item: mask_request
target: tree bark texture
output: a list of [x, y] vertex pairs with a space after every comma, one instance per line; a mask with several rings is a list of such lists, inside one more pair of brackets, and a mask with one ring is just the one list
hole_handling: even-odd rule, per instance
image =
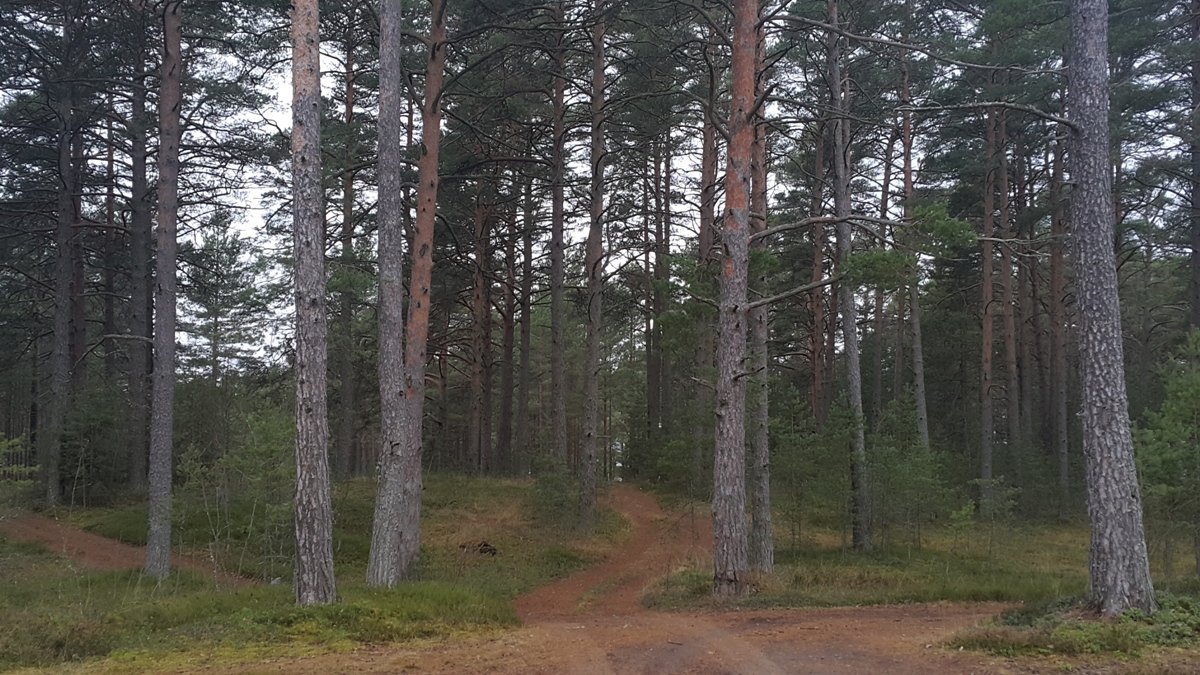
[[594, 7], [595, 15], [592, 31], [593, 59], [591, 101], [591, 142], [590, 225], [585, 247], [585, 260], [587, 284], [587, 322], [584, 382], [584, 410], [581, 467], [580, 525], [584, 531], [591, 531], [594, 522], [597, 479], [597, 462], [599, 454], [599, 423], [602, 320], [602, 305], [605, 276], [603, 242], [605, 210], [604, 197], [604, 173], [606, 154], [604, 133], [605, 111], [605, 38], [606, 24], [603, 16], [605, 0], [596, 0]]
[[1108, 53], [1108, 10], [1106, 0], [1071, 0], [1070, 78], [1067, 104], [1074, 127], [1070, 145], [1071, 215], [1074, 228], [1070, 241], [1079, 321], [1077, 337], [1080, 356], [1083, 440], [1092, 531], [1089, 565], [1091, 597], [1104, 615], [1113, 616], [1132, 608], [1151, 613], [1157, 608], [1150, 576], [1140, 494], [1129, 422], [1117, 278], [1113, 242], [1115, 219], [1110, 173], [1108, 119], [1109, 108]]
[[[130, 437], [129, 444], [129, 488], [137, 494], [147, 488], [148, 426], [150, 412], [149, 387], [152, 326], [152, 297], [151, 250], [152, 220], [150, 212], [150, 190], [147, 177], [148, 148], [146, 139], [151, 122], [146, 110], [146, 75], [143, 52], [139, 49], [135, 62], [134, 83], [131, 98], [131, 129], [130, 146], [131, 180], [129, 245], [130, 249], [130, 283], [129, 334], [135, 338], [127, 341], [129, 361]], [[144, 14], [139, 13], [139, 19], [144, 24]]]
[[[843, 280], [838, 289], [843, 342], [845, 352], [847, 393], [853, 422], [850, 459], [852, 544], [856, 550], [868, 550], [872, 547], [871, 534], [870, 493], [868, 484], [865, 436], [865, 421], [862, 397], [861, 357], [857, 321], [857, 311], [853, 285]], [[851, 144], [848, 81], [843, 73], [840, 39], [836, 34], [829, 33], [829, 78], [833, 108], [833, 155], [835, 215], [839, 220], [836, 226], [837, 255], [841, 269], [846, 269], [853, 247], [852, 226], [848, 219], [852, 215], [851, 192]], [[838, 3], [830, 2], [830, 24], [839, 26]]]
[[552, 407], [553, 459], [565, 467], [568, 459], [566, 406], [564, 314], [563, 299], [565, 280], [564, 199], [565, 184], [566, 105], [565, 98], [566, 76], [566, 17], [564, 0], [560, 0], [556, 6], [555, 20], [559, 27], [557, 34], [558, 43], [553, 55], [555, 67], [552, 97], [551, 196], [551, 353], [550, 366]]
[[408, 320], [405, 331], [402, 389], [403, 396], [396, 443], [387, 446], [381, 459], [380, 486], [376, 504], [367, 577], [369, 585], [392, 587], [407, 577], [419, 551], [420, 541], [421, 456], [426, 364], [432, 278], [432, 261], [438, 187], [438, 163], [441, 133], [441, 99], [447, 46], [445, 0], [431, 0], [431, 31], [426, 41], [428, 52], [422, 113], [422, 153], [418, 161], [417, 212], [411, 249], [412, 266], [409, 285]]
[[158, 155], [158, 223], [156, 237], [156, 275], [154, 302], [154, 329], [152, 391], [149, 455], [149, 528], [147, 540], [145, 572], [155, 579], [164, 579], [170, 572], [171, 526], [171, 498], [175, 384], [175, 345], [177, 285], [176, 271], [177, 241], [179, 152], [181, 138], [181, 86], [183, 65], [181, 51], [182, 13], [179, 1], [163, 5], [164, 43], [160, 77], [159, 106], [160, 141]]
[[[770, 376], [769, 337], [769, 308], [764, 304], [749, 310], [748, 319], [750, 326], [749, 351], [749, 368], [752, 373], [747, 392], [747, 405], [750, 415], [748, 471], [751, 521], [748, 543], [748, 565], [753, 572], [768, 573], [773, 570], [773, 540], [770, 492], [769, 393]], [[754, 139], [751, 155], [751, 202], [750, 233], [765, 231], [767, 225], [768, 197], [768, 153], [765, 120], [760, 107], [754, 118]], [[764, 90], [766, 74], [763, 70], [764, 36], [760, 27], [756, 41], [756, 99], [761, 97]], [[765, 290], [767, 276], [760, 271], [755, 281], [761, 292]], [[765, 248], [765, 241], [760, 239], [751, 246], [761, 249]]]
[[732, 44], [731, 106], [728, 121], [729, 138], [724, 220], [722, 230], [717, 350], [716, 417], [713, 492], [714, 574], [713, 594], [717, 596], [740, 596], [747, 592], [748, 551], [745, 495], [745, 381], [742, 375], [746, 353], [748, 294], [748, 256], [754, 127], [757, 0], [736, 0]]
[[293, 91], [292, 112], [293, 242], [294, 246], [296, 322], [296, 435], [295, 448], [296, 478], [294, 512], [296, 547], [293, 583], [296, 603], [303, 606], [330, 603], [336, 599], [332, 544], [332, 513], [329, 478], [327, 392], [327, 332], [325, 262], [324, 194], [322, 188], [320, 137], [320, 107], [319, 20], [317, 0], [295, 0], [292, 11], [291, 37], [293, 50], [292, 73]]
[[991, 482], [993, 478], [993, 448], [994, 426], [993, 393], [993, 364], [994, 246], [992, 239], [994, 234], [995, 152], [996, 145], [995, 110], [989, 109], [986, 116], [985, 174], [982, 201], [982, 239], [981, 327], [980, 450], [980, 498], [982, 503], [989, 502], [991, 495]]

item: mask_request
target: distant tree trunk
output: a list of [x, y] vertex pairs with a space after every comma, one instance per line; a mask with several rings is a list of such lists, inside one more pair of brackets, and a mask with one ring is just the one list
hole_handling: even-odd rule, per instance
[[[1189, 214], [1189, 231], [1191, 248], [1190, 261], [1190, 324], [1192, 328], [1200, 328], [1200, 52], [1195, 52], [1190, 64], [1189, 75], [1190, 84], [1191, 134], [1189, 140], [1190, 170], [1191, 176]], [[1191, 4], [1191, 18], [1189, 27], [1192, 45], [1200, 44], [1200, 0], [1193, 0]]]
[[[913, 390], [918, 436], [923, 450], [928, 453], [931, 448], [926, 395], [922, 329], [920, 288], [921, 272], [919, 255], [914, 261], [913, 277], [909, 286], [909, 307], [912, 344]], [[903, 220], [910, 223], [913, 216], [914, 180], [912, 161], [913, 149], [913, 127], [911, 111], [905, 110], [902, 114], [903, 192], [904, 197]], [[909, 60], [907, 50], [902, 54], [902, 84], [900, 97], [902, 105], [908, 105], [911, 101]]]
[[[705, 289], [711, 288], [713, 265], [717, 258], [715, 246], [717, 235], [716, 208], [716, 196], [718, 185], [717, 109], [720, 92], [720, 78], [714, 54], [717, 48], [717, 30], [711, 26], [704, 49], [706, 70], [705, 100], [702, 113], [701, 176], [699, 209], [698, 258], [699, 270]], [[697, 329], [699, 344], [696, 353], [696, 370], [701, 377], [709, 377], [714, 365], [716, 349], [714, 327], [706, 315], [702, 314]], [[700, 497], [704, 483], [704, 464], [708, 430], [706, 424], [696, 424], [693, 433], [691, 461], [690, 492], [693, 497]], [[695, 389], [695, 408], [702, 411], [710, 410], [713, 403], [711, 391], [708, 387], [700, 386]]]
[[996, 171], [999, 200], [999, 235], [1007, 241], [999, 246], [1001, 294], [1001, 311], [1004, 335], [1005, 387], [1008, 461], [1016, 468], [1019, 461], [1014, 453], [1021, 444], [1020, 393], [1018, 366], [1018, 336], [1017, 331], [1012, 257], [1014, 252], [1013, 240], [1015, 236], [1011, 215], [1009, 164], [1007, 158], [1008, 135], [1007, 130], [1007, 117], [1004, 111], [1000, 111], [997, 116], [998, 141]]
[[758, 0], [735, 0], [732, 45], [731, 103], [728, 119], [728, 166], [725, 183], [726, 212], [723, 223], [717, 353], [716, 417], [713, 493], [714, 572], [713, 594], [717, 596], [741, 596], [748, 591], [747, 577], [748, 563], [745, 496], [745, 383], [742, 373], [746, 352], [748, 289], [748, 255], [754, 124]]
[[[129, 395], [131, 432], [129, 442], [129, 487], [135, 494], [146, 490], [147, 480], [148, 425], [150, 401], [148, 395], [151, 353], [151, 249], [152, 221], [149, 208], [150, 192], [147, 176], [147, 134], [151, 124], [146, 111], [146, 75], [143, 52], [139, 47], [135, 60], [134, 81], [131, 97], [130, 179], [131, 183], [129, 244], [130, 248], [130, 285], [129, 332], [133, 339], [126, 341], [129, 357]], [[145, 16], [139, 4], [139, 23], [145, 25]]]
[[511, 211], [507, 211], [509, 218], [509, 227], [504, 239], [505, 261], [505, 282], [503, 288], [503, 314], [500, 389], [500, 405], [496, 445], [496, 472], [510, 473], [514, 467], [512, 442], [513, 438], [514, 379], [515, 325], [517, 310], [516, 287], [516, 232], [515, 217]]
[[593, 526], [599, 450], [599, 385], [601, 365], [601, 341], [603, 326], [602, 304], [605, 274], [603, 245], [604, 223], [604, 171], [606, 156], [604, 132], [605, 113], [605, 39], [604, 0], [595, 0], [594, 8], [595, 16], [592, 31], [593, 62], [591, 100], [592, 123], [591, 128], [591, 146], [590, 223], [585, 252], [585, 260], [587, 283], [587, 339], [584, 381], [584, 408], [581, 471], [580, 523], [583, 531], [590, 531]]
[[[72, 149], [73, 138], [76, 133], [75, 90], [71, 73], [62, 72], [62, 81], [54, 84], [55, 106], [59, 127], [57, 131], [57, 161], [60, 184], [58, 190], [56, 207], [53, 326], [50, 362], [50, 389], [42, 427], [38, 430], [39, 462], [43, 476], [47, 506], [54, 507], [59, 503], [61, 496], [60, 466], [64, 421], [71, 394], [72, 238], [76, 217], [73, 193], [76, 183]], [[68, 67], [77, 62], [79, 33], [78, 18], [79, 7], [74, 4], [65, 8], [63, 36], [63, 64]]]
[[149, 576], [161, 580], [170, 573], [171, 525], [171, 498], [175, 384], [175, 348], [177, 282], [176, 278], [179, 152], [182, 133], [181, 122], [181, 86], [183, 65], [181, 50], [182, 16], [180, 2], [175, 0], [163, 5], [164, 44], [159, 88], [158, 217], [156, 260], [154, 351], [149, 457], [149, 530], [147, 540], [145, 570]]
[[551, 209], [551, 357], [550, 362], [551, 378], [553, 456], [555, 461], [565, 466], [568, 459], [565, 371], [565, 344], [563, 295], [565, 283], [564, 200], [565, 181], [566, 105], [565, 101], [566, 69], [565, 0], [559, 0], [555, 8], [556, 36], [557, 43], [553, 56], [555, 67], [552, 98], [551, 184], [552, 188]]
[[[825, 320], [824, 289], [816, 288], [808, 294], [807, 304], [812, 320], [812, 328], [809, 334], [809, 347], [811, 367], [811, 376], [809, 398], [810, 408], [819, 430], [826, 422], [828, 414], [828, 395], [826, 389], [828, 353], [825, 347]], [[816, 216], [823, 211], [823, 189], [825, 173], [824, 155], [825, 151], [825, 133], [823, 122], [819, 127], [815, 144], [813, 181], [810, 214]], [[819, 223], [812, 226], [812, 262], [810, 274], [810, 283], [816, 283], [824, 277], [826, 226]]]
[[[872, 395], [872, 417], [874, 428], [878, 428], [883, 413], [883, 384], [884, 322], [885, 297], [882, 287], [877, 287], [874, 294], [874, 303], [872, 371], [873, 382]], [[894, 130], [889, 136], [884, 156], [880, 198], [880, 217], [885, 220], [889, 218], [894, 150], [899, 134]], [[902, 317], [903, 313], [902, 303], [897, 302], [897, 335], [900, 331], [899, 327], [903, 325]], [[898, 353], [893, 360], [894, 372], [898, 375], [901, 370], [902, 359]], [[893, 396], [899, 396], [899, 387], [894, 387]], [[897, 339], [897, 347], [902, 343]], [[897, 376], [896, 383], [900, 381]]]
[[672, 194], [671, 190], [673, 174], [671, 130], [665, 132], [662, 146], [663, 161], [662, 182], [660, 186], [661, 202], [658, 216], [654, 255], [654, 274], [655, 282], [654, 295], [656, 342], [658, 349], [658, 387], [660, 394], [660, 418], [663, 435], [671, 434], [674, 426], [674, 417], [671, 353], [666, 349], [662, 321], [668, 310], [670, 269], [670, 250], [672, 219]]
[[663, 392], [661, 374], [661, 355], [659, 322], [661, 311], [659, 304], [656, 269], [652, 260], [652, 250], [657, 258], [658, 238], [661, 233], [661, 194], [659, 187], [661, 180], [658, 146], [656, 141], [652, 145], [653, 151], [646, 156], [646, 165], [653, 165], [654, 180], [652, 184], [649, 167], [643, 166], [642, 195], [643, 225], [643, 264], [647, 298], [645, 316], [646, 394], [647, 439], [652, 448], [659, 442], [662, 419], [661, 405]]
[[482, 473], [489, 471], [493, 468], [492, 447], [490, 429], [490, 327], [491, 309], [489, 300], [490, 272], [489, 268], [490, 244], [490, 233], [493, 217], [493, 205], [476, 204], [474, 215], [474, 249], [472, 293], [471, 368], [470, 382], [471, 402], [468, 413], [469, 426], [468, 451], [474, 472]]
[[[769, 342], [769, 308], [763, 305], [749, 310], [750, 337], [748, 366], [752, 373], [748, 391], [747, 405], [750, 409], [749, 452], [749, 495], [751, 522], [748, 543], [748, 569], [766, 574], [773, 570], [773, 541], [770, 493], [769, 396], [770, 371]], [[751, 157], [750, 233], [766, 231], [768, 217], [768, 158], [765, 120], [760, 107], [753, 119], [754, 135]], [[765, 38], [760, 27], [756, 43], [756, 100], [763, 95], [766, 75], [763, 71], [764, 47]], [[760, 270], [755, 280], [760, 292], [765, 289], [766, 275]], [[751, 246], [765, 250], [765, 241], [760, 239]]]
[[516, 402], [515, 437], [516, 449], [521, 458], [519, 464], [514, 463], [514, 468], [528, 469], [531, 452], [530, 416], [529, 409], [531, 394], [531, 371], [533, 276], [533, 235], [536, 225], [534, 221], [535, 208], [532, 179], [526, 178], [523, 185], [522, 240], [522, 272], [520, 298], [520, 343], [518, 381], [518, 397]]
[[418, 206], [411, 249], [412, 267], [409, 288], [408, 321], [406, 327], [402, 387], [403, 397], [396, 442], [386, 445], [381, 459], [381, 476], [374, 517], [371, 548], [367, 574], [368, 585], [393, 587], [407, 576], [419, 550], [420, 542], [421, 454], [432, 263], [438, 182], [438, 164], [441, 128], [441, 100], [447, 44], [445, 0], [431, 0], [431, 32], [426, 41], [428, 48], [422, 121], [422, 146], [424, 150], [418, 161]]
[[[1064, 180], [1064, 150], [1062, 141], [1057, 141], [1054, 151], [1050, 196], [1053, 207], [1051, 225], [1050, 293], [1051, 297], [1050, 308], [1051, 313], [1053, 385], [1053, 444], [1058, 462], [1058, 509], [1060, 518], [1066, 519], [1070, 505], [1070, 480], [1068, 389], [1068, 378], [1072, 376], [1068, 369], [1067, 352], [1068, 347], [1065, 269], [1064, 254], [1067, 235], [1067, 218], [1065, 197], [1063, 192]], [[1066, 127], [1059, 129], [1061, 135], [1066, 135]]]
[[[115, 335], [119, 331], [116, 318], [116, 300], [117, 295], [116, 276], [118, 237], [117, 232], [116, 205], [115, 141], [112, 120], [106, 121], [105, 194], [105, 223], [107, 228], [103, 234], [103, 334], [107, 336]], [[119, 349], [115, 339], [110, 337], [105, 340], [104, 361], [105, 380], [112, 384], [117, 374]]]
[[293, 0], [291, 35], [293, 51], [293, 127], [292, 134], [293, 222], [296, 316], [296, 455], [295, 524], [296, 552], [293, 585], [297, 604], [304, 606], [331, 603], [336, 599], [332, 544], [332, 519], [328, 459], [327, 374], [327, 323], [326, 308], [324, 194], [322, 187], [320, 140], [320, 109], [319, 20], [317, 0]]
[[985, 173], [982, 201], [982, 245], [981, 322], [981, 391], [980, 499], [983, 504], [990, 500], [993, 471], [993, 441], [994, 429], [992, 384], [993, 372], [993, 356], [994, 244], [992, 240], [994, 233], [995, 156], [996, 148], [995, 110], [989, 108], [986, 118]]
[[[357, 414], [357, 370], [355, 366], [356, 344], [354, 326], [355, 294], [348, 279], [338, 297], [338, 330], [340, 341], [338, 360], [339, 388], [336, 442], [334, 444], [334, 474], [342, 478], [352, 475]], [[344, 61], [344, 107], [343, 120], [348, 130], [341, 177], [342, 199], [340, 241], [340, 264], [344, 274], [351, 274], [356, 264], [354, 244], [355, 171], [351, 169], [355, 158], [352, 126], [355, 120], [354, 107], [356, 99], [356, 76], [353, 57], [357, 24], [348, 20], [347, 33], [343, 42], [346, 53]], [[389, 113], [395, 117], [400, 113], [396, 110]]]
[[1107, 42], [1108, 16], [1106, 0], [1071, 0], [1071, 74], [1067, 101], [1072, 123], [1070, 169], [1072, 182], [1071, 215], [1074, 226], [1071, 248], [1078, 314], [1083, 437], [1088, 489], [1088, 508], [1092, 523], [1090, 561], [1090, 595], [1105, 616], [1114, 616], [1132, 608], [1149, 613], [1157, 609], [1150, 574], [1142, 516], [1142, 507], [1129, 424], [1117, 279], [1113, 242], [1115, 222], [1109, 158]]
[[[854, 426], [851, 438], [851, 518], [853, 547], [857, 550], [871, 549], [871, 516], [869, 510], [870, 493], [867, 474], [861, 367], [856, 305], [853, 285], [843, 280], [838, 289], [846, 367], [847, 392]], [[851, 192], [851, 140], [849, 114], [849, 84], [842, 71], [840, 39], [835, 33], [829, 33], [829, 78], [834, 111], [833, 128], [833, 154], [835, 214], [839, 220], [836, 227], [838, 261], [842, 270], [846, 270], [853, 246], [851, 224], [848, 219], [852, 215]], [[830, 24], [839, 26], [838, 2], [829, 4]]]

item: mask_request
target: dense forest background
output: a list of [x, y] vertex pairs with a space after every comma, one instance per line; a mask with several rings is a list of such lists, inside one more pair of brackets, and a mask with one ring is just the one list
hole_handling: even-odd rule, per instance
[[[377, 2], [321, 1], [320, 155], [328, 351], [328, 464], [335, 480], [376, 475], [382, 452], [381, 343], [401, 332], [382, 328], [381, 278], [384, 201], [399, 199], [400, 251], [416, 236], [432, 43], [444, 45], [441, 119], [419, 466], [429, 470], [535, 477], [547, 512], [576, 514], [577, 494], [607, 480], [640, 480], [700, 501], [712, 498], [719, 297], [734, 56], [733, 16], [720, 2], [500, 2], [396, 2], [401, 40], [383, 64]], [[1065, 252], [1070, 233], [1065, 5], [1022, 1], [798, 1], [763, 8], [755, 80], [756, 187], [750, 206], [749, 356], [736, 379], [746, 386], [748, 479], [771, 488], [752, 513], [775, 513], [774, 533], [799, 538], [811, 521], [837, 524], [850, 547], [920, 540], [923, 527], [956, 519], [1082, 519], [1085, 505], [1074, 271]], [[290, 122], [279, 100], [290, 90], [287, 2], [5, 1], [0, 17], [0, 478], [37, 481], [39, 499], [77, 505], [111, 504], [146, 494], [157, 378], [172, 380], [175, 519], [219, 517], [241, 500], [265, 509], [241, 537], [285, 557], [291, 549], [296, 344]], [[1109, 5], [1110, 160], [1126, 378], [1153, 557], [1194, 542], [1200, 567], [1199, 343], [1188, 334], [1200, 320], [1200, 51], [1200, 10], [1191, 2], [1116, 0]], [[178, 359], [168, 372], [152, 353], [164, 301], [178, 308]], [[178, 223], [177, 299], [168, 283], [164, 216]], [[380, 189], [385, 147], [397, 148], [398, 182]], [[180, 106], [172, 106], [163, 55], [176, 55]], [[178, 126], [177, 167], [162, 159], [169, 120]], [[164, 169], [178, 172], [177, 204], [163, 202]], [[166, 46], [172, 11], [182, 15], [181, 47]], [[386, 71], [402, 75], [386, 97], [380, 93]]]

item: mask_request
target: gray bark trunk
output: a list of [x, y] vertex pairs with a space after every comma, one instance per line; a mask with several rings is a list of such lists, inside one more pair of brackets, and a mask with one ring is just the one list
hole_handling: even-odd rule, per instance
[[330, 603], [336, 600], [332, 545], [332, 513], [329, 476], [327, 393], [327, 324], [326, 307], [324, 195], [322, 187], [320, 139], [320, 109], [319, 20], [317, 0], [295, 0], [292, 11], [291, 39], [293, 51], [292, 75], [293, 87], [292, 116], [293, 235], [295, 274], [296, 332], [295, 342], [296, 412], [294, 525], [296, 548], [293, 582], [296, 603], [303, 606]]
[[[862, 395], [861, 359], [857, 321], [857, 309], [853, 285], [843, 280], [838, 289], [843, 342], [845, 352], [847, 393], [853, 421], [850, 462], [851, 480], [851, 521], [853, 547], [857, 550], [868, 550], [872, 547], [871, 535], [870, 494], [866, 467], [865, 422]], [[840, 219], [836, 226], [837, 255], [841, 269], [846, 269], [853, 246], [851, 224], [848, 219], [852, 215], [849, 110], [849, 84], [842, 71], [840, 38], [832, 32], [829, 37], [829, 77], [834, 114], [833, 123], [833, 154], [835, 215]], [[833, 1], [830, 5], [830, 24], [839, 25], [838, 4]]]
[[605, 6], [604, 0], [596, 0], [594, 7], [595, 17], [592, 32], [593, 60], [591, 102], [592, 119], [591, 140], [590, 228], [586, 243], [585, 260], [587, 283], [587, 337], [584, 388], [584, 406], [580, 509], [580, 522], [582, 530], [589, 531], [593, 527], [597, 478], [597, 461], [599, 453], [599, 385], [601, 365], [602, 305], [604, 282], [604, 256], [602, 239], [604, 232], [604, 172], [606, 151], [604, 134], [605, 110], [605, 22], [602, 16]]
[[[151, 124], [146, 109], [146, 75], [143, 56], [140, 50], [136, 59], [134, 83], [131, 101], [131, 164], [130, 277], [131, 291], [129, 315], [129, 334], [135, 338], [127, 341], [126, 347], [129, 351], [130, 440], [129, 453], [129, 488], [136, 493], [144, 491], [147, 485], [148, 428], [150, 401], [148, 397], [151, 351], [152, 280], [150, 263], [152, 258], [151, 247], [152, 223], [150, 211], [150, 190], [147, 177], [147, 134]], [[144, 14], [138, 15], [144, 24]]]
[[[750, 409], [749, 450], [749, 497], [751, 520], [748, 544], [748, 565], [753, 572], [770, 573], [773, 569], [773, 541], [770, 490], [769, 399], [770, 367], [769, 346], [769, 308], [764, 305], [749, 310], [750, 336], [748, 365], [753, 374], [749, 384], [747, 405]], [[752, 172], [750, 233], [765, 231], [767, 225], [768, 187], [766, 123], [760, 108], [754, 119], [754, 142], [751, 155]], [[764, 36], [760, 28], [756, 42], [756, 99], [761, 96], [765, 85], [763, 69]], [[761, 271], [755, 280], [760, 294], [765, 292], [766, 276]], [[760, 239], [751, 246], [765, 250], [765, 241]]]
[[556, 6], [557, 44], [553, 57], [555, 65], [552, 99], [551, 184], [552, 189], [551, 208], [551, 361], [550, 366], [551, 376], [553, 460], [565, 467], [568, 455], [566, 407], [564, 314], [563, 299], [565, 280], [564, 201], [565, 181], [566, 105], [565, 101], [566, 67], [565, 2], [561, 0]]
[[171, 497], [175, 384], [175, 342], [177, 283], [176, 278], [179, 152], [181, 137], [181, 85], [183, 65], [181, 50], [181, 2], [175, 1], [163, 5], [164, 46], [160, 77], [159, 106], [160, 141], [158, 155], [158, 225], [156, 241], [156, 265], [154, 341], [149, 457], [149, 530], [147, 539], [145, 572], [156, 579], [164, 579], [170, 572], [171, 526]]
[[994, 434], [993, 385], [993, 355], [994, 245], [991, 239], [994, 233], [994, 187], [995, 111], [989, 108], [986, 118], [985, 176], [982, 203], [982, 240], [981, 327], [981, 378], [980, 401], [981, 434], [980, 457], [980, 503], [984, 505], [990, 502], [993, 473], [993, 438]]
[[1083, 435], [1092, 535], [1089, 565], [1091, 598], [1108, 617], [1133, 608], [1149, 613], [1157, 609], [1150, 574], [1128, 412], [1117, 278], [1113, 245], [1115, 221], [1109, 157], [1107, 43], [1108, 15], [1106, 0], [1071, 0], [1071, 42], [1068, 110], [1073, 124], [1069, 165], [1072, 183], [1071, 216], [1074, 227], [1069, 247], [1076, 276]]
[[395, 442], [385, 446], [381, 461], [380, 485], [374, 514], [372, 540], [367, 573], [368, 585], [392, 587], [408, 576], [420, 548], [421, 453], [434, 236], [436, 213], [441, 123], [441, 99], [446, 53], [445, 0], [431, 0], [431, 31], [426, 43], [429, 48], [422, 113], [422, 153], [418, 162], [418, 205], [411, 251], [412, 262], [401, 389], [403, 395]]

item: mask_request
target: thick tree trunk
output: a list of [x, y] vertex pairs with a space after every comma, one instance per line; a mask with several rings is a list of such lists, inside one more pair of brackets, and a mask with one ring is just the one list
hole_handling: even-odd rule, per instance
[[713, 491], [714, 573], [713, 593], [717, 596], [740, 596], [747, 592], [748, 551], [745, 499], [745, 382], [742, 374], [746, 352], [748, 289], [748, 255], [754, 126], [755, 74], [758, 0], [736, 0], [732, 41], [731, 105], [728, 120], [729, 139], [725, 194], [726, 209], [723, 225], [717, 348], [716, 423]]
[[1157, 609], [1150, 574], [1142, 516], [1142, 507], [1129, 423], [1116, 266], [1112, 245], [1115, 223], [1109, 159], [1107, 42], [1108, 16], [1106, 0], [1071, 0], [1071, 76], [1068, 93], [1068, 108], [1074, 127], [1071, 137], [1070, 170], [1072, 183], [1071, 214], [1074, 230], [1070, 241], [1078, 310], [1083, 439], [1088, 489], [1088, 509], [1092, 524], [1090, 560], [1090, 595], [1105, 616], [1112, 616], [1133, 608], [1149, 613]]
[[592, 123], [591, 130], [591, 146], [590, 223], [585, 252], [587, 287], [587, 317], [586, 356], [584, 374], [584, 408], [581, 470], [580, 524], [583, 531], [590, 531], [593, 526], [597, 477], [597, 460], [599, 452], [599, 384], [601, 365], [601, 339], [603, 327], [602, 300], [605, 273], [603, 245], [604, 223], [604, 170], [606, 158], [604, 131], [605, 115], [605, 49], [604, 45], [606, 25], [602, 15], [605, 8], [605, 0], [595, 0], [592, 34], [593, 62], [591, 100]]
[[559, 0], [555, 15], [557, 43], [553, 56], [555, 67], [552, 98], [551, 185], [551, 272], [550, 276], [551, 304], [551, 354], [550, 363], [551, 377], [553, 460], [565, 467], [568, 461], [567, 421], [566, 417], [565, 348], [563, 294], [565, 283], [564, 199], [565, 181], [566, 106], [565, 99], [566, 72], [566, 27], [565, 0]]
[[470, 391], [472, 403], [468, 415], [468, 452], [473, 470], [479, 474], [493, 470], [492, 443], [490, 428], [490, 392], [491, 388], [490, 369], [490, 278], [489, 274], [490, 236], [494, 211], [491, 205], [477, 204], [474, 213], [474, 267], [472, 287], [472, 314]]
[[324, 194], [322, 187], [320, 140], [320, 109], [319, 20], [317, 0], [294, 0], [291, 19], [293, 102], [292, 155], [296, 322], [296, 439], [295, 443], [296, 479], [294, 511], [296, 550], [293, 584], [297, 605], [331, 604], [336, 598], [332, 545], [332, 518], [328, 458], [327, 371], [327, 323], [326, 308]]
[[[747, 405], [750, 410], [749, 449], [749, 499], [751, 522], [748, 543], [748, 564], [752, 571], [766, 573], [773, 571], [774, 557], [770, 492], [769, 397], [770, 372], [769, 341], [769, 308], [763, 305], [749, 310], [750, 337], [748, 366], [752, 374], [747, 393]], [[751, 156], [751, 202], [750, 233], [765, 231], [767, 225], [768, 185], [766, 123], [760, 107], [754, 118], [754, 140]], [[763, 71], [764, 35], [760, 28], [756, 42], [756, 99], [762, 95], [766, 75]], [[760, 271], [755, 280], [760, 293], [765, 292], [766, 276]], [[765, 250], [765, 241], [760, 239], [752, 246]]]
[[[379, 293], [378, 306], [379, 354], [378, 373], [380, 392], [381, 418], [380, 457], [388, 457], [401, 444], [404, 364], [403, 272], [405, 232], [404, 224], [407, 207], [402, 190], [405, 148], [402, 144], [407, 124], [401, 106], [406, 84], [401, 60], [398, 55], [403, 49], [403, 4], [401, 0], [387, 0], [381, 5], [380, 24], [380, 53], [386, 57], [381, 59], [379, 79], [378, 220], [378, 247]], [[386, 501], [381, 490], [379, 503]], [[395, 495], [387, 495], [386, 500], [396, 499]]]
[[148, 575], [161, 580], [170, 572], [171, 526], [171, 499], [175, 381], [175, 342], [177, 287], [176, 278], [179, 152], [181, 139], [181, 86], [183, 65], [181, 50], [182, 14], [179, 0], [163, 5], [164, 46], [160, 77], [159, 108], [160, 141], [158, 155], [158, 225], [156, 241], [156, 277], [154, 307], [154, 355], [149, 456], [149, 530], [147, 540], [145, 570]]
[[408, 321], [406, 326], [402, 389], [403, 396], [396, 441], [385, 446], [381, 462], [380, 486], [376, 504], [367, 577], [369, 585], [391, 587], [407, 576], [420, 549], [421, 456], [432, 261], [436, 212], [441, 124], [441, 100], [446, 52], [445, 0], [431, 0], [431, 31], [426, 43], [429, 49], [422, 114], [422, 146], [424, 150], [418, 161], [418, 206], [411, 249], [412, 267], [409, 286]]

